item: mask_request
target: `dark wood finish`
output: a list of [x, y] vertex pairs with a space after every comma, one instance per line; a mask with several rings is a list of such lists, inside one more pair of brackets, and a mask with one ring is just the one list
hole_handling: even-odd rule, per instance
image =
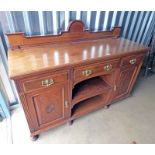
[[129, 96], [140, 70], [144, 56], [149, 49], [141, 45], [119, 37], [121, 29], [118, 26], [111, 31], [99, 32], [92, 32], [85, 30], [84, 25], [80, 20], [71, 22], [67, 32], [63, 32], [58, 35], [39, 36], [25, 37], [23, 33], [7, 34], [11, 47], [8, 54], [9, 74], [10, 78], [14, 80], [20, 97], [21, 101], [31, 133], [31, 136], [35, 138], [42, 132], [65, 123], [69, 123], [72, 124], [73, 120], [86, 114], [101, 108], [104, 107], [108, 107], [114, 102], [125, 98]]

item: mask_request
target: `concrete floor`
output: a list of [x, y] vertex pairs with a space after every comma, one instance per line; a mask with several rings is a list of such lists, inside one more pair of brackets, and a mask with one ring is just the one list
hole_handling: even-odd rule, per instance
[[41, 134], [39, 139], [34, 142], [30, 140], [29, 135], [29, 131], [24, 114], [22, 108], [19, 108], [14, 111], [12, 115], [13, 143], [17, 144], [28, 143], [79, 143], [128, 143], [128, 144], [136, 142], [137, 143], [155, 143], [155, 75], [152, 76], [145, 79], [141, 77], [136, 84], [132, 93], [132, 96], [122, 101], [118, 102], [114, 104], [108, 109], [102, 109], [95, 112], [87, 115], [78, 119], [74, 122], [72, 126], [70, 126], [67, 124], [61, 126], [50, 130]]

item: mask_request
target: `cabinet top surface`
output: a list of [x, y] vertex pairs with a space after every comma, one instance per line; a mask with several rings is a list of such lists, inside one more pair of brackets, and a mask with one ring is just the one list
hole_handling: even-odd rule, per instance
[[94, 59], [107, 58], [111, 57], [111, 58], [129, 54], [132, 53], [138, 52], [147, 51], [147, 48], [142, 45], [135, 43], [125, 39], [117, 38], [106, 38], [104, 39], [92, 40], [86, 41], [72, 42], [56, 45], [46, 45], [31, 47], [27, 47], [22, 49], [18, 49], [11, 51], [11, 49], [8, 53], [9, 74], [11, 78], [18, 76], [27, 74], [43, 70], [56, 68], [68, 65], [72, 65], [77, 64]]
[[140, 52], [146, 52], [148, 49], [142, 45], [122, 38], [118, 38], [121, 30], [119, 27], [115, 27], [113, 30], [109, 31], [95, 32], [91, 32], [85, 29], [83, 22], [78, 20], [70, 23], [69, 27], [67, 32], [64, 32], [58, 35], [39, 36], [29, 37], [24, 37], [23, 33], [7, 34], [11, 46], [16, 48], [13, 50], [9, 49], [8, 54], [9, 75], [12, 79], [21, 76], [29, 74], [46, 70], [59, 68], [61, 67], [77, 65], [86, 62], [95, 61], [101, 59], [115, 58], [124, 55], [124, 56], [130, 54]]

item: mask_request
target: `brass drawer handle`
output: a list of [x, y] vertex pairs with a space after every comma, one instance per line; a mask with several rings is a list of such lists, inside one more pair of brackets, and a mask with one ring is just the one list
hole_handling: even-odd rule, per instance
[[134, 64], [135, 64], [137, 60], [135, 58], [133, 59], [132, 59], [128, 62], [133, 65]]
[[82, 70], [82, 75], [87, 76], [91, 75], [92, 74], [92, 70], [84, 70], [83, 72]]
[[46, 79], [42, 81], [42, 86], [46, 86], [47, 87], [53, 84], [54, 84], [54, 80], [52, 79]]
[[111, 71], [112, 69], [112, 65], [111, 64], [107, 64], [104, 66], [104, 70], [107, 71]]

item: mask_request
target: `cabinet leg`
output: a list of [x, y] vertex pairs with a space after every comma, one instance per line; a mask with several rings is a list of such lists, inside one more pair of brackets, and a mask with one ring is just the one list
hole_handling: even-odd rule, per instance
[[109, 105], [107, 105], [106, 104], [105, 109], [108, 109], [110, 107], [110, 103]]
[[39, 135], [34, 135], [36, 136], [31, 136], [31, 140], [34, 141], [36, 141], [39, 137]]
[[67, 123], [70, 125], [74, 124], [73, 123], [73, 120], [72, 120]]

